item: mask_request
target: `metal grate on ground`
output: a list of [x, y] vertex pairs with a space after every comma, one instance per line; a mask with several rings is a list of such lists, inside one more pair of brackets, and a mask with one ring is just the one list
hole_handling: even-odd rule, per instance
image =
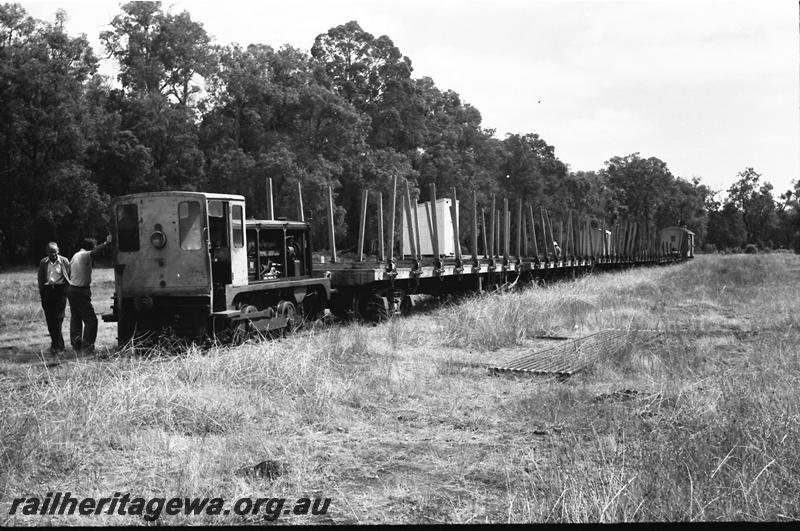
[[655, 330], [640, 330], [608, 329], [580, 338], [570, 340], [545, 350], [530, 353], [511, 360], [500, 365], [488, 365], [490, 372], [495, 373], [525, 373], [533, 375], [543, 375], [563, 377], [568, 377], [586, 368], [605, 355], [622, 350], [629, 342], [629, 334], [634, 333], [660, 333]]

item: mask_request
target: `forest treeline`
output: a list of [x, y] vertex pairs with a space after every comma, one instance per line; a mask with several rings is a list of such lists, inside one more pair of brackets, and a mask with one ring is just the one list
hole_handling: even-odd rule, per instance
[[[243, 194], [251, 217], [265, 216], [265, 178], [273, 178], [277, 216], [295, 217], [297, 182], [301, 183], [307, 217], [313, 218], [317, 247], [326, 245], [326, 197], [328, 186], [334, 187], [337, 245], [354, 248], [362, 189], [381, 192], [387, 204], [394, 176], [423, 202], [433, 182], [442, 197], [457, 189], [460, 198], [471, 202], [472, 190], [477, 191], [479, 207], [489, 208], [491, 195], [510, 199], [512, 213], [517, 201], [547, 209], [553, 219], [566, 220], [569, 212], [598, 225], [636, 221], [651, 234], [668, 225], [684, 224], [696, 233], [698, 243], [731, 250], [752, 243], [762, 247], [799, 247], [798, 186], [774, 199], [772, 187], [751, 167], [737, 174], [724, 200], [697, 179], [687, 180], [672, 174], [665, 161], [636, 153], [612, 157], [597, 171], [572, 171], [539, 134], [522, 132], [497, 138], [493, 129], [483, 127], [480, 112], [452, 90], [439, 88], [430, 77], [413, 78], [412, 63], [387, 36], [374, 37], [353, 20], [318, 35], [308, 52], [289, 46], [217, 44], [187, 12], [172, 14], [157, 2], [133, 2], [123, 5], [100, 37], [103, 50], [93, 50], [85, 35], [73, 36], [64, 29], [68, 13], [59, 10], [52, 22], [33, 19], [20, 4], [0, 4], [0, 261], [15, 263], [40, 258], [45, 241], [56, 239], [65, 250], [74, 249], [81, 235], [103, 236], [109, 228], [109, 206], [112, 196], [144, 191], [185, 190]], [[100, 59], [115, 61], [120, 73], [116, 81], [98, 75]], [[462, 208], [462, 227], [471, 225], [471, 208]]]

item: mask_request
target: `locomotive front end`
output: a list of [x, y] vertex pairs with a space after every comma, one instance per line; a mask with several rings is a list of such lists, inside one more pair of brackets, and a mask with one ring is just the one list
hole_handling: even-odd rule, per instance
[[116, 237], [114, 262], [115, 278], [114, 313], [104, 319], [118, 322], [118, 343], [122, 345], [135, 338], [147, 336], [157, 331], [166, 330], [183, 337], [201, 338], [208, 329], [214, 303], [213, 279], [219, 266], [227, 270], [230, 283], [231, 244], [236, 235], [231, 232], [233, 219], [238, 218], [239, 233], [243, 232], [243, 198], [237, 196], [210, 198], [210, 194], [190, 192], [161, 192], [127, 195], [115, 199], [112, 206]]

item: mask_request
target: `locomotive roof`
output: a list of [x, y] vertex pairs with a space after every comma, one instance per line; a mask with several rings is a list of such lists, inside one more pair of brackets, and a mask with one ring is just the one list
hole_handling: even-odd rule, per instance
[[224, 200], [245, 201], [244, 197], [240, 195], [184, 191], [161, 191], [159, 192], [149, 192], [130, 194], [122, 196], [116, 197], [114, 201], [138, 199], [152, 197], [162, 197], [172, 195], [178, 195], [185, 198], [186, 196], [200, 198], [215, 200]]

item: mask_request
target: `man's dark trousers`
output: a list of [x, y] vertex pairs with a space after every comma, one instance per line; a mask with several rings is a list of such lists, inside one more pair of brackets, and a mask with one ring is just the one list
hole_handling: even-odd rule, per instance
[[97, 336], [98, 322], [94, 309], [91, 302], [91, 291], [89, 287], [68, 286], [67, 294], [71, 308], [70, 338], [73, 348], [78, 349], [85, 347], [93, 348]]
[[65, 347], [62, 332], [62, 327], [67, 299], [66, 291], [67, 285], [45, 285], [40, 292], [42, 305], [51, 339], [51, 350], [64, 350]]

